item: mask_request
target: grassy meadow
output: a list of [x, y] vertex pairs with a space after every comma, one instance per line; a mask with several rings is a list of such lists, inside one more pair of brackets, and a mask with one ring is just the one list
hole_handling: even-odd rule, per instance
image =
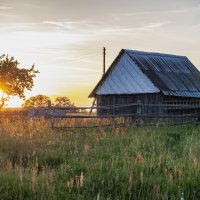
[[42, 119], [30, 120], [24, 119], [14, 120], [2, 119], [0, 123], [0, 199], [12, 200], [15, 199], [47, 199], [51, 200], [60, 199], [88, 200], [92, 199], [101, 200], [106, 199], [110, 200], [147, 199], [168, 199], [185, 200], [189, 199], [200, 200], [200, 126], [188, 125], [165, 127], [130, 127], [116, 129], [112, 128], [74, 129], [62, 131], [57, 129], [51, 130], [48, 122]]

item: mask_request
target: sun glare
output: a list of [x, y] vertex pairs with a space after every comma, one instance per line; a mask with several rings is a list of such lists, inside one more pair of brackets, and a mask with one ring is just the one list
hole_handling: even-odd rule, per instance
[[[22, 100], [17, 97], [10, 97], [9, 99], [5, 101], [5, 106], [3, 107], [8, 108], [15, 108], [20, 107], [23, 102]], [[0, 90], [0, 102], [1, 100], [1, 99], [3, 96], [6, 97], [5, 94], [1, 88]]]
[[6, 107], [15, 108], [21, 107], [21, 106], [23, 102], [22, 100], [17, 97], [11, 97], [6, 103]]
[[0, 97], [1, 99], [4, 94], [2, 90], [0, 88]]

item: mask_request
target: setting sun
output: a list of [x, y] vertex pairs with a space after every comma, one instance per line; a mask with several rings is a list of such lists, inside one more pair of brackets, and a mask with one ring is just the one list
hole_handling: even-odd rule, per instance
[[2, 90], [0, 88], [0, 98], [2, 98], [4, 94]]

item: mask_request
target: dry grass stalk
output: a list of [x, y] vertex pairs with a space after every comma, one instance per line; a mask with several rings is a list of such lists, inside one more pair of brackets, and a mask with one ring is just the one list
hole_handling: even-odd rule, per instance
[[74, 179], [72, 177], [69, 182], [70, 184], [70, 191], [74, 186]]
[[165, 175], [166, 175], [168, 171], [167, 167], [164, 167], [163, 171]]
[[132, 175], [130, 175], [128, 180], [129, 186], [129, 193], [131, 193], [132, 185]]
[[99, 130], [100, 131], [100, 135], [104, 137], [106, 136], [106, 132], [105, 131], [101, 126]]
[[119, 134], [119, 128], [115, 128], [114, 131], [114, 135], [117, 137]]
[[160, 197], [160, 185], [154, 185], [153, 190], [153, 192], [156, 196], [158, 200]]
[[99, 142], [99, 137], [97, 135], [96, 140], [97, 145]]
[[162, 164], [163, 158], [162, 154], [160, 154], [159, 159], [159, 166]]
[[144, 158], [143, 157], [140, 153], [136, 156], [135, 161], [143, 163], [144, 162]]
[[83, 172], [81, 172], [81, 174], [79, 178], [80, 186], [81, 188], [83, 185], [84, 179]]
[[140, 176], [141, 186], [143, 183], [144, 179], [144, 175], [143, 171], [141, 171]]
[[22, 168], [21, 166], [19, 169], [19, 175], [20, 181], [22, 184], [23, 179]]
[[177, 168], [175, 164], [174, 166], [174, 174], [178, 173], [177, 172]]
[[12, 162], [11, 162], [8, 160], [7, 159], [6, 166], [6, 172], [8, 172], [9, 173], [12, 169]]
[[188, 154], [190, 162], [191, 160], [192, 162], [194, 155], [192, 149], [192, 147], [190, 147]]
[[31, 188], [34, 193], [35, 191], [36, 181], [36, 177], [37, 169], [35, 167], [32, 169], [31, 178]]
[[122, 136], [125, 136], [126, 134], [126, 128], [123, 127], [122, 130]]
[[197, 166], [198, 164], [198, 160], [194, 154], [191, 146], [188, 153], [189, 161], [195, 165], [193, 166]]
[[89, 150], [89, 148], [90, 148], [88, 144], [85, 144], [84, 146], [84, 150], [83, 150], [86, 154]]
[[69, 178], [71, 179], [67, 180], [67, 184], [66, 182], [68, 189], [69, 187], [69, 192], [71, 192], [71, 191], [74, 186], [74, 179], [73, 178]]
[[53, 172], [50, 172], [48, 175], [48, 179], [51, 186], [53, 182]]

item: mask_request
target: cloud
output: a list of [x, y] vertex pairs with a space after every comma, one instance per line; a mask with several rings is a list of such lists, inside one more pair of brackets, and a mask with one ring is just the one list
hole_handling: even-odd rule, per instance
[[110, 14], [112, 18], [113, 17], [115, 19], [119, 19], [123, 17], [129, 18], [132, 17], [130, 18], [137, 16], [144, 15], [142, 16], [147, 15], [149, 15], [153, 13], [154, 12], [148, 11], [136, 11], [138, 12], [133, 12], [129, 13], [125, 12], [127, 13], [114, 13]]
[[189, 9], [185, 8], [186, 9], [180, 9], [170, 10], [169, 12], [177, 14], [184, 14], [189, 12]]
[[0, 6], [0, 10], [10, 10], [14, 8], [11, 6]]
[[121, 24], [122, 25], [118, 25], [106, 24], [102, 22], [98, 22], [94, 23], [87, 21], [43, 21], [42, 23], [45, 25], [50, 25], [51, 28], [55, 27], [59, 29], [59, 30], [71, 32], [76, 32], [84, 34], [93, 34], [93, 36], [103, 35], [112, 34], [119, 35], [117, 34], [122, 34], [131, 33], [134, 31], [147, 31], [155, 29], [160, 28], [171, 23], [170, 21], [151, 22], [141, 26], [142, 25], [134, 25], [130, 26]]
[[[36, 44], [40, 40], [45, 48], [49, 46], [48, 44], [56, 43], [57, 44], [63, 46], [66, 44], [70, 45], [80, 43], [78, 44], [90, 43], [100, 41], [106, 41], [110, 40], [111, 41], [115, 40], [120, 37], [127, 37], [132, 38], [140, 34], [159, 29], [171, 23], [170, 21], [158, 21], [146, 23], [141, 25], [141, 24], [124, 25], [124, 24], [117, 25], [113, 24], [106, 24], [100, 21], [93, 22], [84, 20], [76, 21], [67, 20], [63, 20], [57, 21], [50, 20], [46, 21], [42, 21], [37, 23], [9, 23], [1, 24], [0, 31], [5, 34], [5, 35], [9, 33], [17, 38], [24, 38], [29, 44], [30, 40], [35, 41], [31, 44]], [[37, 48], [37, 52], [38, 50], [41, 48]]]
[[[34, 28], [36, 31], [36, 27], [40, 26], [42, 24], [40, 23], [1, 23], [0, 30], [6, 32], [11, 32], [16, 31], [14, 32], [23, 31], [32, 31]], [[16, 17], [17, 19], [17, 16], [13, 15], [1, 14], [0, 12], [0, 16], [1, 15], [9, 17]]]
[[194, 24], [194, 28], [200, 28], [200, 24], [196, 24], [195, 26]]
[[61, 28], [67, 29], [71, 30], [76, 23], [76, 22], [69, 21], [65, 22], [51, 21], [43, 21], [42, 23], [46, 25], [46, 24], [49, 25], [55, 26]]
[[17, 18], [17, 16], [16, 15], [12, 15], [8, 14], [0, 13], [0, 16], [7, 18]]
[[164, 22], [160, 22], [150, 23], [145, 25], [138, 28], [138, 30], [145, 31], [147, 31], [162, 27], [166, 25], [172, 23], [169, 21], [162, 21]]
[[12, 13], [11, 14], [11, 10], [15, 9], [14, 8], [13, 6], [7, 5], [3, 5], [3, 2], [1, 6], [0, 4], [0, 17], [2, 17], [0, 20], [1, 21], [5, 20], [7, 18], [16, 18], [17, 16]]
[[100, 31], [102, 28], [103, 27], [107, 27], [104, 22], [100, 22], [96, 21], [95, 23], [90, 21], [84, 20], [79, 20], [77, 21], [43, 21], [42, 23], [43, 25], [47, 25], [50, 28], [57, 28], [57, 30], [64, 31], [73, 32], [75, 31], [79, 33], [86, 33], [90, 32], [90, 31], [95, 29], [95, 30], [99, 28]]

